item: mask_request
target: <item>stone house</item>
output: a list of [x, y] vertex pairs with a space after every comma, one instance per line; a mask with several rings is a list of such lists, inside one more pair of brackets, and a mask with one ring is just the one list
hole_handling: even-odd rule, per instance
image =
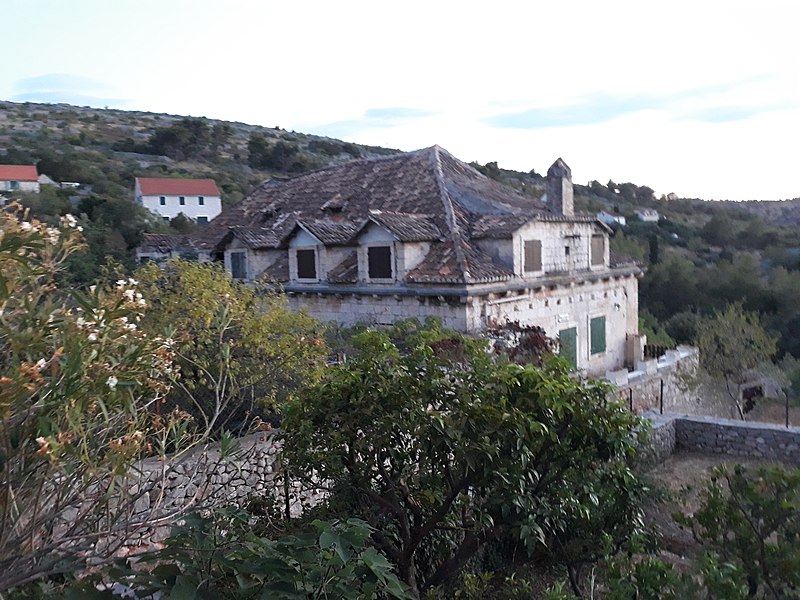
[[660, 216], [657, 210], [650, 208], [639, 208], [634, 211], [638, 219], [643, 222], [659, 222]]
[[612, 225], [617, 224], [623, 227], [627, 225], [626, 218], [625, 216], [611, 211], [604, 211], [597, 212], [597, 219], [604, 223], [608, 225]]
[[234, 277], [245, 281], [266, 280], [283, 287], [293, 308], [303, 308], [316, 317], [346, 325], [364, 322], [387, 324], [406, 317], [438, 317], [448, 327], [471, 333], [505, 322], [542, 326], [549, 335], [560, 339], [562, 351], [578, 369], [597, 376], [632, 363], [638, 341], [638, 279], [643, 271], [634, 263], [617, 261], [609, 253], [608, 227], [591, 215], [574, 213], [571, 171], [561, 158], [548, 170], [546, 204], [492, 180], [437, 146], [418, 151], [355, 161], [327, 168], [286, 181], [264, 183], [190, 239], [193, 248], [223, 262]]
[[151, 211], [161, 215], [167, 222], [182, 213], [200, 224], [205, 224], [221, 213], [221, 194], [214, 180], [210, 179], [139, 178], [135, 178], [134, 191], [135, 201]]
[[0, 165], [0, 192], [18, 192], [39, 193], [40, 189], [39, 176], [37, 169], [35, 165]]

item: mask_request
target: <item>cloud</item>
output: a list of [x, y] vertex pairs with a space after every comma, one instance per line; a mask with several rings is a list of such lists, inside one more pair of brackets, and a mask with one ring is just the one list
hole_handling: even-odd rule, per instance
[[388, 128], [397, 127], [407, 123], [412, 120], [433, 116], [439, 113], [433, 110], [403, 107], [368, 108], [360, 118], [344, 120], [331, 123], [314, 126], [314, 130], [319, 132], [323, 135], [338, 136], [346, 136], [365, 129]]
[[743, 107], [735, 109], [724, 107], [707, 107], [687, 112], [678, 112], [682, 104], [705, 100], [721, 95], [725, 96], [745, 85], [769, 79], [769, 76], [757, 76], [735, 81], [713, 84], [660, 95], [642, 93], [624, 95], [602, 94], [591, 94], [580, 97], [573, 103], [568, 105], [539, 107], [519, 111], [499, 113], [483, 119], [488, 125], [500, 128], [529, 129], [586, 125], [608, 122], [627, 115], [647, 110], [669, 110], [676, 111], [676, 118], [681, 119], [689, 118], [717, 122], [744, 119], [755, 115], [764, 110], [774, 110], [776, 107]]
[[10, 99], [17, 102], [31, 102], [64, 103], [93, 106], [110, 106], [121, 107], [127, 104], [127, 100], [113, 97], [107, 94], [111, 89], [106, 83], [91, 78], [73, 74], [61, 73], [52, 73], [18, 80], [14, 87], [16, 92]]
[[599, 94], [585, 97], [573, 105], [545, 107], [495, 115], [484, 119], [486, 123], [495, 127], [523, 129], [539, 129], [543, 128], [594, 124], [609, 121], [627, 114], [649, 109], [661, 108], [664, 104], [664, 100], [653, 96], [642, 95], [616, 96]]
[[680, 116], [680, 120], [693, 120], [711, 123], [721, 123], [745, 120], [765, 113], [792, 108], [795, 106], [788, 104], [780, 104], [741, 106], [718, 106], [705, 108], [687, 112]]

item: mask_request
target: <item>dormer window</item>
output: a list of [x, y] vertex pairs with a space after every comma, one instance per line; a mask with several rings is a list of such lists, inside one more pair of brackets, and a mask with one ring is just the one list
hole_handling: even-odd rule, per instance
[[368, 279], [392, 279], [393, 275], [391, 246], [371, 246], [367, 248]]
[[308, 279], [317, 280], [316, 249], [296, 249], [297, 273], [297, 279]]

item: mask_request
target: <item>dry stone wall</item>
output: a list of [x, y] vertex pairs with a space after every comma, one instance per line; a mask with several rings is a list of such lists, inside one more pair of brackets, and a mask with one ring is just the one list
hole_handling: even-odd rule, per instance
[[126, 479], [126, 488], [130, 506], [126, 521], [135, 525], [128, 529], [120, 555], [136, 553], [139, 548], [151, 549], [158, 546], [166, 539], [177, 517], [193, 510], [209, 509], [225, 505], [244, 506], [253, 495], [272, 498], [281, 511], [293, 517], [300, 515], [305, 509], [318, 503], [325, 493], [323, 486], [308, 487], [299, 481], [289, 481], [280, 459], [281, 443], [274, 432], [252, 434], [238, 440], [236, 451], [224, 457], [218, 444], [200, 448], [179, 458], [164, 461], [153, 459], [142, 462]]
[[662, 461], [676, 451], [691, 451], [752, 458], [760, 458], [782, 462], [791, 466], [800, 466], [800, 427], [784, 427], [772, 424], [749, 422], [718, 418], [668, 414], [662, 415], [652, 412], [645, 415], [650, 420], [652, 427], [651, 435], [646, 445], [642, 449], [643, 459], [646, 464]]

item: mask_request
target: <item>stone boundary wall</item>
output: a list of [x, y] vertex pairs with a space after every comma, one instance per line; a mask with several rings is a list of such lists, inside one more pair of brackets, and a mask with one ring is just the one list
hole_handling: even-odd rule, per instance
[[631, 372], [626, 369], [608, 372], [605, 378], [616, 387], [619, 398], [629, 405], [634, 413], [643, 414], [649, 411], [660, 411], [663, 403], [663, 412], [668, 413], [682, 412], [694, 401], [695, 389], [694, 381], [699, 367], [699, 352], [697, 348], [686, 346], [678, 346], [677, 350], [670, 350], [660, 358], [638, 362], [635, 369]]
[[669, 414], [662, 415], [651, 413], [644, 415], [652, 422], [652, 432], [649, 440], [642, 449], [642, 459], [645, 464], [651, 464], [662, 461], [677, 450], [683, 450], [779, 461], [791, 466], [800, 466], [800, 427], [785, 427], [766, 423], [746, 422], [719, 418]]
[[685, 416], [676, 420], [676, 448], [754, 458], [763, 458], [800, 466], [800, 427], [783, 427], [775, 424], [747, 422], [707, 417]]
[[[194, 510], [203, 510], [225, 505], [243, 506], [253, 494], [273, 499], [282, 514], [301, 515], [304, 509], [315, 505], [326, 494], [322, 486], [308, 487], [298, 481], [289, 481], [280, 459], [281, 442], [277, 438], [277, 431], [252, 434], [234, 441], [237, 449], [228, 456], [222, 456], [219, 443], [211, 443], [188, 452], [178, 458], [148, 459], [136, 466], [122, 482], [123, 497], [121, 501], [128, 527], [126, 532], [106, 543], [121, 546], [117, 554], [123, 556], [137, 553], [137, 549], [158, 547], [168, 536], [172, 526], [180, 516]], [[71, 514], [67, 513], [63, 516], [68, 520]], [[123, 534], [126, 540], [119, 544]], [[74, 507], [73, 511], [80, 511], [80, 507]]]

